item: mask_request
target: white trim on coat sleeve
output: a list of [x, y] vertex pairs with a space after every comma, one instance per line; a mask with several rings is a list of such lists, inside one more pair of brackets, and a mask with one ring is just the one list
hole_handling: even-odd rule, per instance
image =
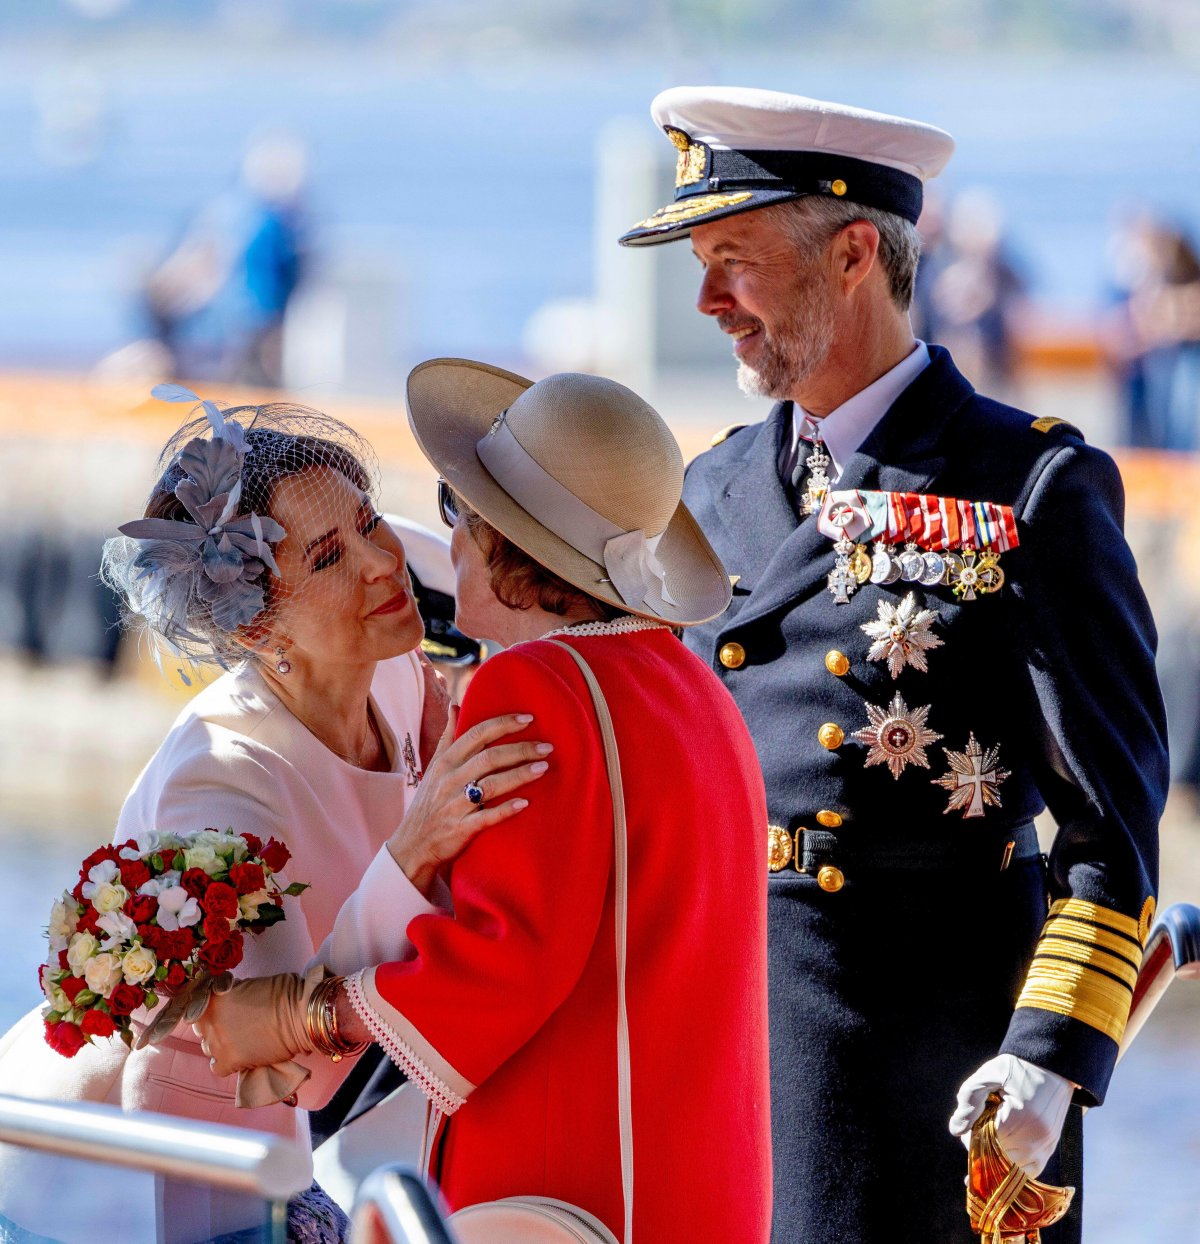
[[383, 998], [374, 984], [375, 968], [369, 968], [346, 978], [346, 995], [355, 1011], [390, 1058], [443, 1114], [452, 1115], [463, 1105], [475, 1086], [453, 1067], [406, 1017]]

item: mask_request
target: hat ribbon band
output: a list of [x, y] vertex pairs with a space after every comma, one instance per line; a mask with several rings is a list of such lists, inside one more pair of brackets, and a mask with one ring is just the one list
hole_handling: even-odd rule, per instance
[[663, 615], [665, 605], [677, 604], [666, 589], [665, 572], [655, 553], [662, 534], [649, 538], [642, 529], [625, 531], [586, 504], [540, 466], [520, 444], [502, 415], [476, 446], [477, 456], [491, 475], [511, 497], [537, 521], [583, 555], [604, 566], [614, 589], [627, 606]]

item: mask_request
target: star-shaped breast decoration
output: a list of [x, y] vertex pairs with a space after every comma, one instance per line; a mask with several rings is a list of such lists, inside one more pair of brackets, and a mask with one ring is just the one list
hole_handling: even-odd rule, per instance
[[930, 705], [910, 710], [898, 692], [886, 708], [870, 704], [866, 705], [870, 725], [856, 731], [852, 737], [868, 746], [869, 750], [865, 767], [886, 763], [894, 778], [898, 778], [909, 763], [928, 769], [929, 762], [924, 750], [927, 745], [941, 739], [941, 735], [926, 728], [925, 723], [930, 710]]
[[886, 599], [878, 602], [878, 620], [861, 625], [862, 630], [874, 641], [868, 653], [868, 659], [873, 661], [886, 659], [888, 669], [893, 679], [897, 678], [906, 664], [921, 672], [927, 672], [928, 667], [925, 653], [929, 650], [943, 645], [943, 640], [932, 632], [931, 627], [938, 617], [937, 611], [930, 609], [918, 609], [915, 593], [910, 592], [898, 606]]
[[965, 752], [944, 751], [951, 770], [942, 777], [935, 780], [935, 784], [952, 793], [944, 813], [962, 809], [964, 819], [985, 816], [985, 806], [1001, 807], [998, 786], [1010, 776], [1010, 772], [998, 767], [999, 746], [993, 747], [985, 752], [971, 732]]

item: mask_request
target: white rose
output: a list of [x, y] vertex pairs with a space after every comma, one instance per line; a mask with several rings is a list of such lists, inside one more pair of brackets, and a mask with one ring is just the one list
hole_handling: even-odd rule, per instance
[[125, 982], [132, 985], [141, 985], [153, 978], [157, 965], [157, 960], [154, 952], [144, 947], [137, 947], [124, 956], [122, 963]]
[[264, 888], [259, 890], [239, 897], [239, 903], [240, 915], [243, 920], [252, 921], [257, 918], [259, 906], [269, 902], [271, 897], [268, 891]]
[[48, 972], [43, 977], [43, 991], [47, 1001], [52, 1009], [63, 1014], [71, 1008], [71, 1003], [59, 984], [51, 982]]
[[73, 975], [77, 977], [84, 975], [84, 966], [99, 948], [99, 942], [92, 934], [84, 932], [77, 932], [71, 937], [67, 952], [67, 959]]
[[201, 869], [211, 876], [225, 869], [225, 861], [220, 859], [214, 847], [207, 843], [201, 843], [184, 851], [185, 868], [197, 868]]
[[113, 860], [102, 860], [89, 871], [88, 879], [81, 888], [81, 892], [84, 899], [91, 900], [99, 887], [112, 882], [119, 876], [119, 867]]
[[89, 989], [103, 997], [107, 998], [115, 987], [122, 979], [122, 968], [120, 959], [112, 953], [101, 953], [90, 959], [86, 965], [84, 975]]
[[163, 890], [158, 896], [157, 924], [166, 931], [174, 931], [194, 925], [202, 918], [202, 912], [196, 900], [181, 886], [176, 886]]
[[78, 908], [72, 896], [64, 894], [64, 898], [53, 904], [48, 927], [48, 933], [51, 951], [55, 954], [66, 948], [71, 936], [76, 930], [78, 922]]
[[96, 910], [103, 914], [119, 911], [123, 907], [129, 896], [125, 887], [118, 883], [108, 882], [100, 885], [96, 888], [91, 900]]

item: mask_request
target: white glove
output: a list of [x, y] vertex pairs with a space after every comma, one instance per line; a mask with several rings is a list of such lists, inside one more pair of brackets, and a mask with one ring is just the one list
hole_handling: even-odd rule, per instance
[[1008, 1157], [1031, 1177], [1039, 1175], [1057, 1147], [1068, 1107], [1076, 1086], [1065, 1078], [1011, 1054], [1001, 1054], [988, 1061], [963, 1083], [957, 1094], [957, 1107], [950, 1121], [949, 1130], [969, 1148], [971, 1128], [982, 1113], [989, 1093], [999, 1092], [1003, 1099], [996, 1116], [997, 1138]]

